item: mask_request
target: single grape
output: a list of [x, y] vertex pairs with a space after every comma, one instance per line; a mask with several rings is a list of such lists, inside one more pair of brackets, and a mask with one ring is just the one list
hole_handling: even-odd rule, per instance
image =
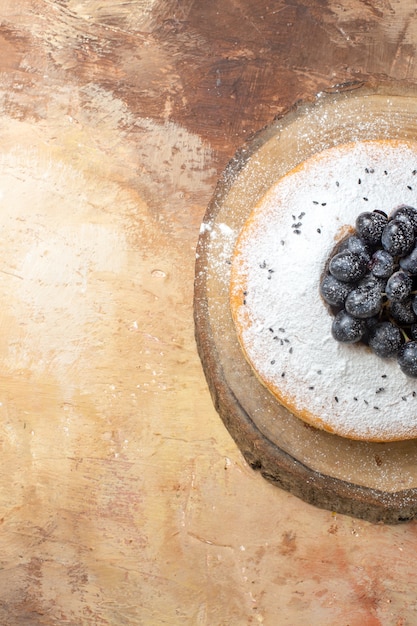
[[410, 333], [410, 335], [413, 340], [417, 340], [417, 324], [412, 324], [409, 331]]
[[414, 207], [406, 205], [400, 205], [391, 213], [390, 218], [391, 219], [409, 220], [410, 221], [415, 233], [417, 233], [417, 211]]
[[416, 316], [413, 309], [411, 300], [412, 299], [408, 298], [401, 302], [399, 301], [391, 301], [389, 308], [390, 315], [399, 325], [408, 325], [413, 324], [416, 320]]
[[381, 240], [383, 248], [394, 256], [405, 256], [410, 251], [414, 244], [414, 231], [410, 221], [406, 220], [402, 221], [399, 219], [393, 219], [386, 225], [382, 233]]
[[325, 301], [332, 306], [338, 307], [343, 305], [346, 298], [352, 287], [350, 283], [340, 281], [331, 274], [327, 274], [321, 282], [320, 287], [320, 292]]
[[329, 264], [329, 271], [334, 277], [343, 282], [356, 282], [365, 275], [367, 267], [367, 262], [365, 258], [348, 250], [345, 250], [332, 257], [332, 258]]
[[372, 246], [377, 245], [380, 241], [385, 226], [387, 225], [388, 219], [386, 215], [378, 211], [371, 212], [364, 212], [359, 215], [356, 220], [356, 230], [360, 238], [364, 240], [368, 244]]
[[409, 341], [400, 347], [398, 355], [398, 362], [401, 370], [408, 376], [413, 377], [417, 377], [417, 341]]
[[338, 252], [345, 250], [349, 250], [349, 251], [362, 256], [366, 257], [367, 262], [369, 262], [371, 253], [369, 247], [366, 242], [356, 235], [351, 235], [341, 242], [339, 247]]
[[410, 295], [412, 288], [413, 282], [411, 276], [403, 270], [399, 270], [392, 274], [388, 280], [385, 288], [385, 292], [388, 299], [392, 301], [404, 301]]
[[372, 317], [378, 314], [381, 309], [383, 300], [381, 290], [381, 281], [371, 276], [369, 277], [365, 277], [348, 295], [345, 302], [345, 310], [351, 315], [362, 319]]
[[415, 246], [407, 256], [402, 257], [399, 261], [400, 267], [411, 274], [417, 274], [417, 246]]
[[394, 324], [388, 321], [376, 324], [371, 330], [369, 336], [369, 345], [376, 355], [383, 358], [388, 358], [396, 355], [403, 341], [401, 333], [398, 327]]
[[361, 320], [351, 316], [345, 310], [341, 310], [335, 317], [332, 324], [332, 335], [338, 342], [349, 343], [354, 343], [360, 341], [366, 330], [366, 325], [364, 320]]
[[387, 251], [382, 249], [377, 249], [374, 253], [371, 258], [369, 265], [369, 267], [373, 275], [379, 278], [389, 278], [393, 272], [395, 264], [393, 256]]

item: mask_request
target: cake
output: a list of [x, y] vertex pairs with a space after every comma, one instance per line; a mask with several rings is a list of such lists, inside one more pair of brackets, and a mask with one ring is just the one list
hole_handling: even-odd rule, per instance
[[401, 204], [417, 206], [417, 143], [393, 140], [377, 140], [339, 145], [320, 152], [298, 166], [275, 183], [250, 214], [238, 237], [232, 259], [230, 291], [230, 308], [240, 346], [254, 373], [271, 394], [296, 417], [315, 427], [350, 439], [383, 442], [417, 438], [417, 379], [404, 375], [394, 358], [378, 358], [364, 343], [347, 344], [336, 341], [332, 334], [332, 311], [320, 294], [320, 285], [330, 257], [337, 246], [353, 229], [358, 215], [366, 211], [382, 210], [388, 213]]

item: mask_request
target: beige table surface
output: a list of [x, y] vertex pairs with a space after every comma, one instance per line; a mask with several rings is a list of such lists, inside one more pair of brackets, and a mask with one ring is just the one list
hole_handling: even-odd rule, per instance
[[416, 82], [417, 13], [414, 1], [306, 0], [140, 0], [123, 2], [59, 0], [1, 0], [0, 5], [0, 223], [1, 229], [0, 308], [0, 625], [183, 626], [413, 626], [417, 624], [416, 523], [389, 527], [360, 521], [315, 508], [270, 485], [247, 465], [213, 408], [195, 345], [192, 308], [195, 248], [204, 212], [223, 168], [245, 140], [296, 102], [341, 83], [383, 78]]

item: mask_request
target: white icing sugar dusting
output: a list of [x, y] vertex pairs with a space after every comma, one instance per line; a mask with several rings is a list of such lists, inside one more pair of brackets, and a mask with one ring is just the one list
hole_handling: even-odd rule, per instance
[[238, 239], [232, 264], [231, 307], [240, 342], [248, 360], [259, 377], [294, 414], [329, 431], [356, 439], [385, 441], [417, 437], [417, 380], [404, 376], [395, 359], [380, 359], [364, 345], [339, 344], [331, 336], [331, 316], [319, 293], [320, 279], [327, 260], [336, 243], [355, 222], [357, 215], [363, 211], [381, 209], [389, 213], [401, 203], [417, 206], [417, 143], [391, 141], [370, 141], [349, 144], [325, 150], [295, 169], [277, 182], [251, 214]]

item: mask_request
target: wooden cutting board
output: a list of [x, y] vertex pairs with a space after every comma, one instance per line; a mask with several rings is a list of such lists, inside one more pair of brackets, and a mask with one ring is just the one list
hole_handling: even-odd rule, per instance
[[417, 139], [417, 90], [392, 84], [364, 85], [353, 84], [335, 93], [320, 94], [313, 102], [300, 104], [259, 134], [240, 150], [223, 174], [202, 224], [197, 251], [194, 306], [196, 337], [200, 356], [216, 409], [250, 465], [261, 472], [265, 478], [305, 500], [320, 507], [374, 521], [393, 523], [414, 519], [417, 515], [417, 440], [391, 443], [374, 443], [349, 440], [311, 427], [287, 411], [262, 385], [245, 359], [238, 342], [229, 308], [229, 279], [231, 258], [237, 236], [255, 204], [279, 178], [298, 164], [321, 150], [349, 141], [379, 139]]

